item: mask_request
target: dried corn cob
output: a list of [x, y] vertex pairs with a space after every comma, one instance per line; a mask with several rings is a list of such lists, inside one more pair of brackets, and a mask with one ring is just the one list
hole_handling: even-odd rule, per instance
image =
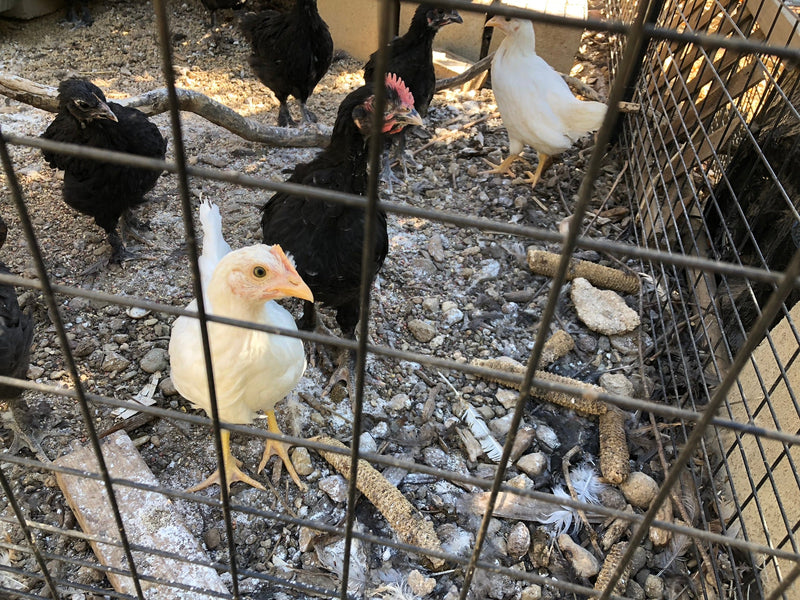
[[[402, 494], [398, 489], [387, 480], [365, 460], [360, 459], [358, 464], [357, 479], [357, 489], [366, 496], [382, 514], [403, 543], [414, 545], [426, 550], [442, 552], [441, 545], [431, 522], [425, 519]], [[320, 455], [340, 473], [346, 477], [350, 475], [350, 456], [319, 450]], [[312, 439], [317, 442], [346, 449], [345, 445], [332, 438], [320, 436]], [[445, 564], [443, 559], [426, 555], [426, 558], [435, 569]]]
[[600, 464], [602, 474], [607, 481], [613, 484], [619, 484], [627, 478], [630, 471], [629, 454], [624, 426], [626, 417], [625, 412], [614, 406], [608, 406], [607, 411], [599, 416]]
[[[639, 293], [640, 287], [640, 282], [638, 277], [626, 274], [620, 270], [595, 264], [587, 261], [572, 259], [566, 274], [567, 281], [580, 277], [584, 278], [594, 285], [603, 288], [631, 294]], [[556, 274], [561, 255], [530, 248], [527, 255], [529, 268], [536, 274], [552, 277]]]
[[[607, 555], [601, 570], [595, 582], [594, 589], [601, 591], [606, 589], [614, 572], [619, 564], [627, 546], [627, 542], [619, 542], [613, 546]], [[618, 595], [624, 595], [627, 588], [628, 577], [630, 572], [630, 562], [628, 562], [622, 575], [615, 586], [613, 592]]]

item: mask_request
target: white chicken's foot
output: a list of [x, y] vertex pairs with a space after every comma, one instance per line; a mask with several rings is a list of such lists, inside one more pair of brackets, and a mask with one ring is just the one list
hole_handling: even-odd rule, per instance
[[530, 171], [525, 171], [525, 175], [529, 178], [520, 181], [520, 183], [529, 184], [534, 188], [535, 188], [544, 172], [549, 168], [553, 161], [552, 157], [542, 153], [538, 153], [539, 160], [535, 174]]
[[522, 159], [521, 155], [517, 154], [511, 154], [498, 165], [493, 163], [486, 158], [482, 159], [492, 168], [490, 170], [484, 171], [480, 174], [511, 174], [511, 164], [518, 160]]
[[[232, 456], [230, 449], [230, 432], [222, 428], [221, 436], [223, 455], [228, 491], [232, 483], [240, 481], [258, 489], [266, 491], [265, 487], [257, 481], [242, 472], [239, 466], [242, 463]], [[201, 490], [216, 484], [221, 484], [220, 472], [217, 468], [211, 475], [202, 482], [185, 491], [192, 493]]]
[[[272, 455], [278, 456], [286, 467], [287, 471], [295, 483], [301, 491], [307, 491], [307, 486], [302, 483], [294, 467], [288, 454], [288, 449], [290, 445], [279, 441], [268, 439], [265, 444], [265, 450], [258, 468], [259, 473], [263, 470]], [[277, 422], [274, 410], [267, 411], [268, 427], [271, 433], [282, 434]]]

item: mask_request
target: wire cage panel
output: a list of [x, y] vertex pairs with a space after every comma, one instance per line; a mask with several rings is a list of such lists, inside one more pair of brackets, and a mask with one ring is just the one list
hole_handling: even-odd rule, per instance
[[[641, 243], [658, 248], [775, 271], [785, 269], [796, 248], [792, 232], [798, 227], [797, 208], [800, 202], [789, 162], [797, 163], [797, 78], [793, 64], [763, 53], [741, 53], [728, 49], [709, 49], [697, 44], [652, 40], [646, 50], [632, 98], [652, 110], [628, 118], [624, 127], [632, 168], [628, 177], [633, 203], [639, 206], [639, 232]], [[775, 285], [742, 277], [710, 274], [696, 270], [669, 271], [651, 263], [649, 270], [674, 297], [657, 323], [671, 348], [658, 359], [665, 387], [664, 401], [702, 407], [726, 374]], [[707, 479], [721, 500], [717, 505], [719, 522], [726, 534], [739, 536], [797, 553], [796, 534], [800, 519], [796, 500], [799, 488], [796, 445], [717, 427], [705, 437], [711, 457], [697, 483]], [[800, 379], [797, 363], [798, 348], [796, 295], [791, 292], [767, 336], [749, 358], [719, 415], [764, 431], [795, 433], [800, 429], [796, 396]], [[651, 16], [653, 26], [798, 48], [798, 15], [782, 2], [761, 2], [663, 2]], [[795, 563], [758, 555], [752, 559], [765, 595], [781, 588]], [[674, 383], [693, 379], [698, 383], [688, 388]]]

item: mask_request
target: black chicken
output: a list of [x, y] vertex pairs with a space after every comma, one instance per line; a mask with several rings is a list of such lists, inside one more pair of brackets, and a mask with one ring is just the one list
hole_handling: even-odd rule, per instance
[[[407, 85], [415, 98], [415, 108], [421, 116], [425, 116], [434, 94], [436, 80], [432, 55], [433, 39], [440, 28], [451, 23], [463, 23], [462, 18], [455, 9], [438, 8], [427, 4], [421, 4], [415, 11], [408, 31], [402, 36], [394, 38], [389, 45], [390, 51], [387, 72], [397, 74]], [[405, 154], [405, 129], [398, 134], [388, 138], [384, 156], [383, 179], [387, 182], [390, 193], [392, 183], [401, 181], [392, 173], [389, 157], [391, 146], [397, 140], [399, 154], [405, 176], [407, 172]], [[365, 82], [369, 83], [373, 82], [377, 52], [372, 54], [364, 69]]]
[[[264, 244], [278, 244], [293, 257], [299, 274], [311, 289], [316, 300], [336, 309], [336, 319], [344, 336], [353, 338], [359, 314], [359, 296], [365, 211], [361, 209], [306, 196], [296, 196], [278, 192], [263, 207], [262, 226]], [[345, 192], [364, 195], [367, 187], [368, 138], [370, 133], [374, 97], [371, 85], [367, 85], [349, 94], [340, 105], [329, 146], [308, 163], [297, 165], [288, 181]], [[393, 74], [386, 77], [387, 106], [383, 116], [383, 133], [396, 133], [407, 125], [420, 125], [422, 121], [414, 107], [414, 99], [407, 87]], [[386, 214], [378, 210], [377, 218], [373, 268], [370, 274], [370, 282], [382, 266], [388, 250]], [[315, 308], [313, 302], [305, 302], [303, 314], [297, 325], [302, 329], [314, 329], [316, 322]], [[329, 383], [344, 380], [350, 384], [348, 353], [345, 349], [339, 356], [339, 367]]]
[[[47, 139], [129, 153], [164, 160], [167, 143], [157, 127], [140, 111], [107, 101], [102, 91], [88, 80], [77, 78], [71, 78], [59, 83], [59, 113], [41, 137]], [[112, 251], [111, 261], [119, 261], [132, 256], [125, 248], [117, 230], [118, 219], [130, 208], [145, 202], [144, 195], [152, 189], [160, 175], [158, 171], [100, 162], [43, 150], [44, 157], [51, 167], [64, 170], [63, 196], [66, 203], [73, 208], [94, 218], [97, 224], [107, 232]]]
[[251, 43], [252, 51], [249, 62], [259, 80], [273, 92], [280, 103], [278, 118], [278, 126], [296, 126], [289, 112], [287, 102], [289, 96], [295, 97], [301, 105], [303, 122], [316, 122], [317, 118], [306, 106], [307, 100], [330, 66], [333, 53], [333, 42], [327, 25], [319, 15], [316, 0], [297, 0], [293, 9], [286, 13], [271, 10], [245, 15], [241, 21], [241, 29]]
[[67, 0], [66, 22], [71, 24], [75, 27], [88, 27], [92, 25], [94, 21], [89, 10], [87, 0]]
[[201, 0], [201, 1], [205, 8], [211, 12], [211, 29], [216, 28], [217, 24], [216, 12], [220, 9], [235, 9], [240, 7], [244, 4], [244, 0]]
[[[0, 375], [24, 379], [27, 373], [33, 334], [33, 323], [31, 317], [21, 311], [14, 286], [6, 284], [0, 284]], [[19, 397], [22, 390], [16, 387], [0, 384], [0, 399], [11, 399]], [[0, 216], [0, 249], [4, 245], [7, 235], [7, 225]], [[0, 261], [0, 272], [6, 274], [11, 273]]]

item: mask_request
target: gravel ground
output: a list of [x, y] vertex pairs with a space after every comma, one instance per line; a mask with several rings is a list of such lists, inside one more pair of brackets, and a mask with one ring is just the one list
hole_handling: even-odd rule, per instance
[[[389, 218], [390, 252], [373, 297], [370, 342], [459, 361], [505, 356], [525, 362], [549, 291], [548, 279], [531, 274], [525, 260], [526, 240], [395, 215]], [[411, 136], [410, 147], [420, 164], [391, 196], [394, 201], [555, 230], [569, 214], [589, 155], [590, 137], [562, 156], [535, 191], [504, 178], [482, 175], [485, 157], [496, 161], [507, 154], [507, 137], [489, 89], [467, 94], [450, 90], [434, 97], [424, 139]], [[147, 259], [114, 266], [94, 277], [80, 274], [108, 250], [103, 232], [60, 200], [60, 175], [45, 165], [38, 150], [14, 147], [12, 156], [53, 282], [184, 306], [192, 295], [175, 177], [164, 174], [137, 216], [146, 224], [155, 245], [136, 249]], [[464, 442], [466, 427], [455, 415], [456, 393], [481, 415], [502, 445], [511, 413], [502, 402], [510, 393], [503, 387], [452, 372], [370, 356], [367, 365], [363, 448], [474, 476], [491, 478], [495, 465]], [[124, 0], [91, 4], [96, 21], [91, 28], [71, 29], [55, 14], [28, 23], [4, 23], [0, 70], [51, 86], [70, 75], [88, 76], [113, 100], [162, 87], [154, 18], [149, 3]], [[166, 354], [172, 317], [155, 313], [136, 319], [123, 307], [63, 296], [59, 300], [87, 391], [131, 400], [157, 373], [157, 406], [201, 414], [169, 388]], [[169, 2], [178, 86], [202, 92], [250, 118], [273, 125], [278, 103], [248, 70], [246, 48], [230, 12], [221, 11], [218, 31], [207, 31], [208, 16], [198, 1]], [[235, 535], [239, 564], [251, 570], [331, 587], [338, 585], [332, 539], [321, 538], [301, 548], [298, 527], [237, 514]], [[129, 433], [155, 476], [166, 486], [185, 489], [205, 477], [215, 466], [213, 441], [206, 428], [157, 419]], [[273, 148], [247, 142], [191, 113], [182, 115], [189, 162], [281, 181], [282, 169], [311, 158], [317, 149]], [[575, 445], [582, 445], [582, 459], [591, 463], [598, 454], [597, 422], [540, 402], [531, 402], [523, 423], [537, 430], [526, 453], [544, 456], [543, 470], [529, 479], [514, 465], [507, 475], [546, 492], [561, 481], [561, 457]], [[575, 338], [577, 347], [550, 369], [591, 383], [607, 371], [626, 376], [641, 393], [640, 360], [636, 347], [591, 331], [578, 320], [566, 286], [555, 322]], [[332, 367], [325, 361], [309, 367], [295, 397], [278, 406], [284, 432], [298, 436], [327, 435], [349, 442], [352, 409], [344, 390], [337, 386], [329, 398], [320, 397]], [[409, 474], [398, 485], [402, 493], [432, 520], [447, 550], [468, 555], [480, 520], [463, 507], [470, 490], [426, 475]], [[537, 524], [499, 518], [492, 522], [487, 554], [500, 564], [583, 583], [571, 564]], [[420, 597], [433, 584], [429, 597], [448, 598], [461, 580], [461, 570], [432, 575], [418, 558], [386, 548], [358, 544], [363, 557], [355, 562], [362, 575], [361, 590], [372, 598], [382, 584], [406, 581]], [[77, 408], [70, 399], [26, 392], [14, 415], [52, 461], [86, 438]], [[220, 206], [226, 238], [234, 248], [259, 242], [259, 208], [271, 194], [216, 181], [190, 180], [194, 201], [208, 197]], [[299, 515], [339, 525], [344, 518], [343, 480], [314, 452], [305, 495], [282, 476], [280, 492]], [[29, 518], [62, 528], [77, 526], [50, 472], [3, 465]], [[20, 300], [37, 322], [29, 378], [48, 385], [70, 387], [53, 327], [39, 292], [25, 290]], [[594, 208], [622, 208], [615, 218], [597, 219], [588, 235], [630, 240], [626, 197], [613, 184], [621, 168], [613, 156], [606, 159], [594, 193]], [[340, 55], [308, 103], [323, 124], [332, 124], [339, 101], [363, 81], [359, 61]], [[175, 503], [189, 528], [203, 540], [213, 560], [228, 561], [220, 510], [179, 500]], [[607, 92], [607, 36], [586, 33], [574, 73], [603, 94]], [[480, 572], [475, 589], [475, 598], [558, 598], [559, 591]], [[4, 131], [40, 135], [53, 115], [7, 100], [0, 108]], [[32, 278], [36, 274], [12, 207], [2, 209], [11, 234], [1, 257], [13, 271]], [[87, 543], [53, 535], [41, 538], [47, 552], [94, 561]], [[357, 511], [360, 529], [392, 538], [392, 530], [367, 500], [361, 498]], [[660, 467], [651, 462], [653, 443], [645, 434], [631, 444], [633, 467], [661, 478]], [[628, 591], [635, 598], [658, 567], [659, 550], [648, 545]], [[101, 572], [52, 561], [56, 574], [70, 581], [108, 587]], [[281, 509], [273, 494], [235, 485], [234, 501], [247, 506]], [[249, 466], [259, 463], [262, 441], [234, 435], [233, 452]], [[95, 406], [96, 426], [102, 431], [117, 422], [106, 406]], [[668, 586], [686, 571], [680, 559], [657, 580]], [[27, 553], [14, 553], [8, 563], [27, 571], [37, 570]], [[517, 540], [529, 526], [534, 549], [519, 551]], [[252, 578], [243, 589], [257, 597], [269, 588]], [[5, 539], [20, 544], [21, 531], [0, 523]], [[42, 590], [38, 581], [15, 575], [23, 589]], [[578, 257], [619, 266], [592, 252], [579, 252]], [[8, 417], [0, 441], [10, 447], [13, 438]], [[152, 119], [171, 138], [167, 114]], [[296, 594], [270, 591], [271, 598], [303, 597]], [[585, 531], [574, 538], [589, 547]], [[71, 598], [92, 597], [77, 590]], [[27, 447], [18, 454], [33, 457]]]

